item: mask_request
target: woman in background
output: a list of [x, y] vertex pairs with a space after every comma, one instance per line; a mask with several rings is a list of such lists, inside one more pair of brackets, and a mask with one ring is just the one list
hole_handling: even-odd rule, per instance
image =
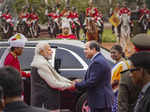
[[112, 69], [112, 74], [111, 72], [112, 76], [111, 83], [115, 96], [114, 101], [112, 108], [112, 112], [117, 112], [118, 108], [118, 102], [117, 104], [118, 98], [117, 100], [118, 93], [118, 89], [120, 78], [120, 72], [129, 68], [129, 65], [127, 61], [126, 60], [122, 47], [119, 45], [114, 45], [111, 49], [111, 57], [115, 62], [115, 64], [113, 68]]

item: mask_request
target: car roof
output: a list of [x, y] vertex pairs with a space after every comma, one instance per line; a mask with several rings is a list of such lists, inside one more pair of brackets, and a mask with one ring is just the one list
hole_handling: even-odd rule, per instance
[[[58, 46], [53, 46], [53, 43], [54, 44], [58, 45], [61, 44], [74, 46], [79, 47], [84, 49], [84, 47], [85, 43], [81, 41], [77, 40], [73, 40], [63, 39], [55, 39], [53, 40], [41, 40], [31, 41], [27, 41], [25, 46], [30, 47], [35, 47], [36, 44], [40, 42], [47, 42], [51, 44], [52, 44], [52, 45], [51, 47], [54, 48]], [[114, 62], [110, 56], [110, 54], [109, 50], [103, 47], [101, 47], [101, 52], [105, 57], [107, 59], [112, 62]], [[0, 47], [5, 46], [5, 47], [9, 46], [9, 45], [7, 41], [0, 41]]]
[[[80, 47], [84, 47], [84, 43], [78, 40], [71, 40], [64, 39], [60, 40], [40, 40], [32, 41], [28, 41], [26, 42], [26, 46], [35, 45], [39, 42], [44, 42], [53, 43], [64, 44], [68, 45], [72, 45]], [[0, 41], [0, 46], [9, 46], [8, 42], [6, 41]]]

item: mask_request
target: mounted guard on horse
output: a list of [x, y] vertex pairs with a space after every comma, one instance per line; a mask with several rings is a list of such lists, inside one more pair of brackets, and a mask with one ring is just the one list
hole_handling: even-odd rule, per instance
[[126, 52], [131, 52], [131, 50], [129, 46], [130, 42], [130, 36], [133, 24], [130, 18], [131, 14], [131, 12], [129, 8], [127, 7], [127, 3], [125, 2], [123, 2], [123, 6], [120, 10], [119, 13], [121, 29], [120, 45], [123, 47], [123, 51]]
[[138, 7], [136, 11], [135, 9], [134, 13], [133, 11], [131, 17], [134, 22], [132, 23], [134, 23], [133, 30], [131, 33], [132, 33], [132, 36], [134, 36], [140, 33], [147, 33], [147, 32], [150, 27], [149, 28], [150, 22], [150, 11], [147, 7], [146, 9], [146, 4], [143, 4], [141, 9], [140, 7], [139, 9], [139, 6], [136, 7]]
[[22, 11], [20, 12], [17, 24], [17, 32], [21, 33], [27, 36], [29, 35], [27, 35], [28, 33], [28, 23], [27, 25], [28, 21], [27, 23], [29, 16], [30, 18], [30, 13], [28, 11], [28, 7], [23, 7]]
[[6, 7], [5, 12], [6, 13], [2, 13], [0, 17], [1, 22], [0, 25], [0, 33], [2, 34], [2, 38], [8, 38], [13, 35], [13, 26], [14, 26], [12, 17], [9, 11], [8, 7]]
[[56, 37], [56, 35], [60, 33], [60, 21], [59, 23], [60, 16], [59, 12], [55, 9], [57, 8], [52, 8], [50, 12], [45, 14], [48, 16], [48, 32], [51, 38], [52, 37]]
[[76, 7], [72, 7], [72, 9], [70, 13], [70, 17], [72, 21], [71, 24], [72, 27], [71, 28], [73, 34], [76, 35], [77, 38], [80, 39], [79, 32], [80, 34], [81, 23], [80, 25], [79, 17]]
[[147, 33], [147, 32], [149, 28], [149, 24], [150, 20], [149, 22], [150, 16], [150, 11], [146, 6], [146, 4], [143, 4], [143, 9], [142, 7], [139, 11], [139, 21], [138, 21], [140, 25], [140, 26], [142, 29], [141, 28], [141, 33]]
[[102, 33], [101, 33], [103, 30], [103, 24], [102, 15], [99, 13], [97, 8], [93, 7], [93, 6], [92, 2], [89, 2], [89, 8], [86, 9], [86, 16], [85, 21], [83, 25], [85, 26], [84, 29], [86, 33], [87, 38], [88, 42], [90, 40], [95, 40], [99, 42], [102, 42]]

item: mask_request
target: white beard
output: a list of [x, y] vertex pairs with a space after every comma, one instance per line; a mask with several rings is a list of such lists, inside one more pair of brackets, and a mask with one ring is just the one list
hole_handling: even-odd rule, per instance
[[52, 56], [50, 55], [48, 55], [44, 57], [47, 59], [50, 60], [52, 59]]

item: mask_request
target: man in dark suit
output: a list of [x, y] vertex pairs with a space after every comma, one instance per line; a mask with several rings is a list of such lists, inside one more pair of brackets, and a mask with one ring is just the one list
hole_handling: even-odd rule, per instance
[[100, 52], [100, 44], [95, 41], [88, 41], [85, 45], [84, 53], [85, 53], [86, 58], [90, 59], [91, 61], [91, 62], [85, 76], [85, 79], [81, 82], [76, 81], [73, 87], [79, 89], [77, 90], [81, 90], [86, 89], [87, 90], [87, 94], [88, 104], [90, 108], [90, 112], [111, 112], [111, 110], [113, 94], [110, 82], [111, 76], [111, 69], [107, 61], [104, 57]]
[[4, 67], [0, 68], [0, 85], [3, 89], [4, 93], [4, 100], [5, 106], [3, 110], [5, 112], [48, 112], [48, 111], [43, 109], [37, 108], [30, 106], [29, 106], [23, 102], [23, 100], [21, 96], [22, 96], [22, 82], [20, 73], [14, 68], [10, 67], [6, 66], [8, 67]]

